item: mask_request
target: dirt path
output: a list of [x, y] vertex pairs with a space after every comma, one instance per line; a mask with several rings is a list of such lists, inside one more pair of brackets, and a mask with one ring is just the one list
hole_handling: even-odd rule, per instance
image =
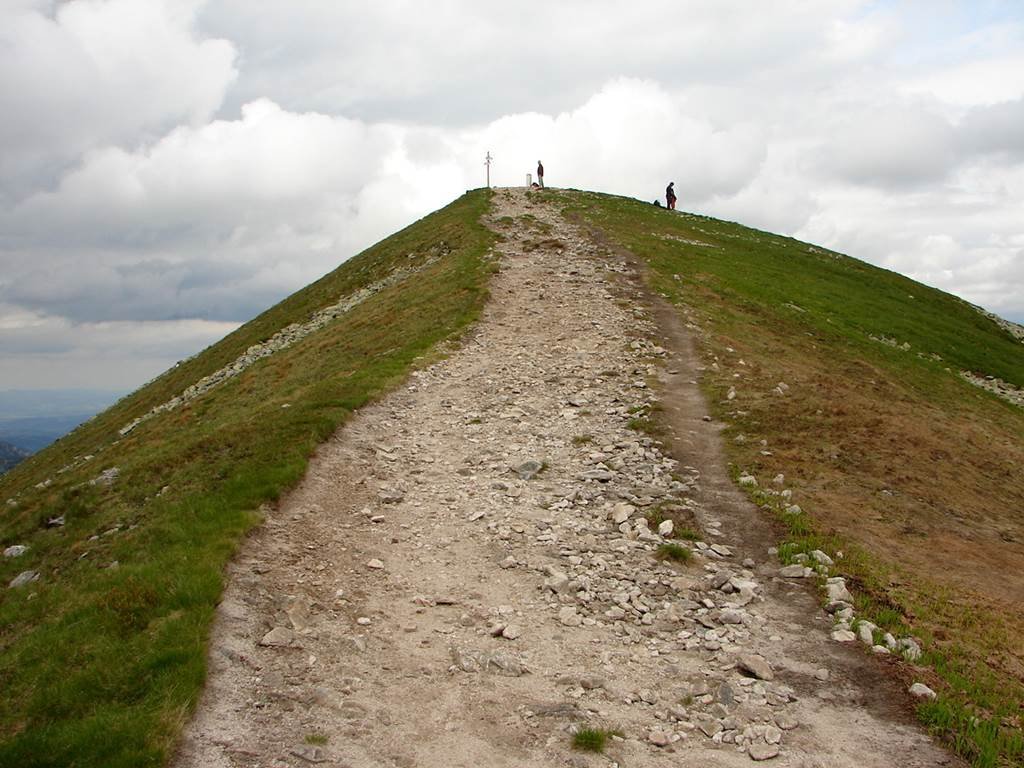
[[[744, 766], [763, 758], [778, 766], [866, 767], [959, 765], [905, 717], [872, 661], [860, 650], [828, 640], [828, 625], [804, 587], [781, 579], [753, 524], [757, 514], [734, 489], [722, 466], [714, 426], [706, 423], [685, 328], [663, 307], [646, 308], [629, 255], [614, 253], [517, 190], [496, 194], [495, 224], [507, 237], [485, 315], [458, 353], [412, 377], [407, 387], [366, 409], [319, 451], [306, 478], [247, 544], [235, 564], [214, 632], [209, 687], [182, 745], [177, 766], [516, 766]], [[706, 541], [692, 545], [701, 554], [685, 567], [655, 560], [660, 518], [700, 523]], [[659, 396], [647, 384], [668, 396], [673, 451], [628, 425]], [[572, 734], [578, 727], [617, 730], [602, 756], [571, 750]], [[752, 654], [763, 656], [767, 669], [752, 658], [745, 673], [736, 661]]]

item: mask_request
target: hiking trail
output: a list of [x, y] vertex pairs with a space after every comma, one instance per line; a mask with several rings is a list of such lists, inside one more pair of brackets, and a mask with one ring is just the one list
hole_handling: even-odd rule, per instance
[[[831, 641], [831, 626], [807, 580], [781, 579], [769, 526], [727, 476], [717, 425], [710, 421], [697, 382], [701, 368], [684, 318], [643, 289], [638, 261], [519, 190], [498, 190], [489, 224], [505, 238], [495, 247], [500, 266], [480, 320], [448, 357], [414, 373], [403, 387], [356, 414], [313, 457], [306, 477], [266, 518], [235, 558], [212, 635], [208, 686], [173, 764], [181, 768], [332, 766], [353, 768], [453, 766], [746, 766], [758, 761], [795, 768], [908, 768], [963, 765], [930, 739], [908, 711], [901, 687], [859, 644]], [[575, 751], [572, 734], [583, 727], [612, 731], [603, 755]], [[689, 564], [656, 559], [656, 550], [668, 540], [694, 547]], [[656, 439], [635, 428], [656, 402], [669, 433]], [[670, 523], [675, 535], [692, 525], [701, 542], [662, 538]]]

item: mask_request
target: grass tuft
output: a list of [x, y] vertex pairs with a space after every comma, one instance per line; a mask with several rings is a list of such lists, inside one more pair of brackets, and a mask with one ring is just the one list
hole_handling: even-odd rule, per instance
[[605, 729], [589, 728], [584, 728], [573, 735], [572, 745], [575, 750], [597, 753], [603, 753], [613, 732]]
[[660, 560], [668, 560], [679, 563], [687, 563], [691, 561], [693, 557], [693, 552], [689, 548], [679, 544], [670, 542], [667, 542], [660, 545], [656, 551], [655, 557]]

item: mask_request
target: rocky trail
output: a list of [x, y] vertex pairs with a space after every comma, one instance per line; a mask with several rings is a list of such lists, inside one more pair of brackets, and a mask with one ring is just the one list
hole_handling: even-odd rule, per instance
[[[403, 388], [361, 412], [319, 450], [304, 481], [267, 518], [235, 559], [213, 634], [208, 687], [174, 764], [193, 767], [326, 765], [351, 768], [453, 766], [745, 766], [755, 762], [805, 768], [961, 765], [913, 722], [900, 688], [858, 642], [836, 643], [809, 579], [786, 578], [770, 550], [770, 530], [725, 473], [716, 425], [707, 418], [689, 331], [675, 313], [644, 292], [632, 256], [614, 250], [519, 190], [497, 192], [492, 225], [505, 236], [497, 251], [501, 268], [481, 320], [448, 358], [414, 374]], [[573, 735], [581, 729], [604, 729], [609, 735], [603, 755], [573, 750]], [[636, 429], [638, 421], [660, 399], [669, 433], [657, 440]], [[688, 564], [655, 557], [671, 541], [694, 551]]]

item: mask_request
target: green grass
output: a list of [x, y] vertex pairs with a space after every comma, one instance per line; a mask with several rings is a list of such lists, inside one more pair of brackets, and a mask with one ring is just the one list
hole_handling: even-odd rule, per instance
[[[489, 193], [476, 191], [380, 243], [258, 317], [191, 360], [187, 360], [0, 479], [0, 504], [13, 497], [17, 506], [0, 506], [0, 542], [29, 544], [27, 555], [0, 563], [3, 584], [23, 569], [39, 570], [42, 579], [25, 589], [0, 591], [0, 766], [163, 766], [204, 685], [206, 640], [224, 582], [224, 568], [246, 531], [261, 520], [260, 507], [275, 500], [302, 477], [311, 452], [357, 409], [400, 383], [409, 370], [437, 355], [436, 344], [456, 337], [479, 315], [492, 266], [486, 257], [494, 237], [477, 222], [488, 206]], [[234, 359], [248, 347], [395, 269], [426, 265], [421, 274], [378, 293], [320, 331], [258, 363], [187, 406], [146, 421], [123, 439], [117, 429]], [[87, 483], [105, 468], [118, 466], [121, 477], [109, 488]], [[45, 528], [45, 519], [63, 514], [68, 522], [61, 528]], [[49, 488], [34, 487], [50, 478]]]
[[[1024, 345], [965, 302], [900, 275], [806, 243], [702, 216], [671, 213], [634, 200], [574, 191], [545, 192], [546, 199], [644, 261], [648, 286], [668, 299], [693, 326], [707, 370], [701, 383], [715, 418], [725, 424], [725, 449], [733, 467], [756, 474], [763, 482], [782, 471], [805, 513], [786, 516], [781, 500], [758, 488], [746, 491], [776, 519], [783, 561], [813, 549], [846, 555], [835, 566], [851, 583], [860, 617], [922, 639], [926, 662], [937, 676], [938, 703], [922, 708], [922, 720], [944, 735], [956, 750], [981, 768], [1024, 764], [1019, 731], [1024, 710], [1024, 621], [983, 552], [992, 553], [1014, 574], [1024, 568], [1022, 552], [1024, 493], [1024, 411], [961, 380], [960, 370], [993, 376], [1024, 387]], [[771, 390], [782, 380], [791, 387], [782, 397]], [[957, 554], [936, 555], [938, 544]], [[738, 392], [733, 402], [725, 398], [731, 386]], [[633, 429], [646, 428], [639, 415]]]
[[580, 730], [573, 735], [572, 745], [575, 750], [597, 753], [604, 753], [608, 742], [615, 732], [604, 729], [585, 728]]
[[329, 742], [329, 738], [326, 734], [318, 733], [308, 733], [304, 738], [305, 743], [312, 745], [322, 746], [327, 744]]
[[668, 560], [679, 563], [687, 563], [692, 560], [693, 554], [689, 548], [675, 543], [667, 542], [662, 544], [657, 548], [655, 556], [659, 559], [664, 560]]

